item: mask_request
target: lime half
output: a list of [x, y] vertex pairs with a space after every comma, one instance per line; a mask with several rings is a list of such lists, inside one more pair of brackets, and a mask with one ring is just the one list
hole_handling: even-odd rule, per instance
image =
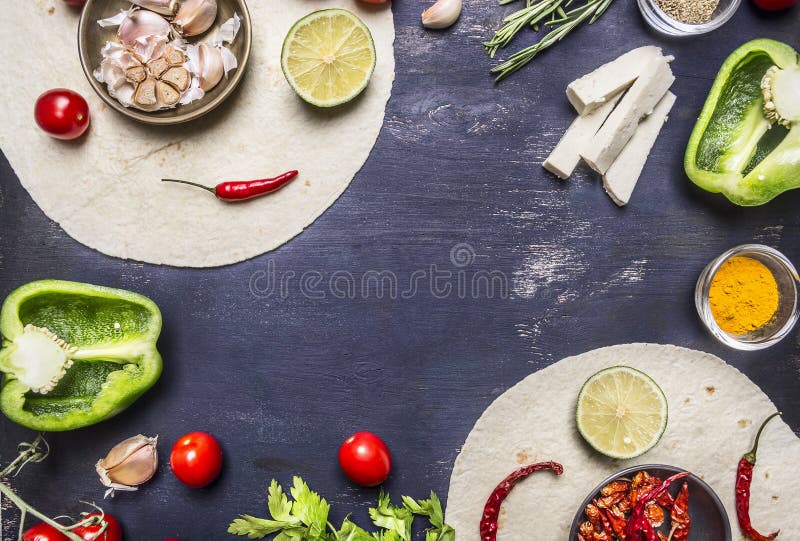
[[376, 61], [374, 42], [368, 28], [360, 18], [350, 11], [343, 9], [327, 9], [313, 12], [296, 22], [285, 38], [281, 55], [281, 65], [287, 81], [303, 100], [320, 107], [331, 107], [350, 101], [365, 89], [372, 75]]
[[668, 416], [667, 400], [661, 388], [645, 373], [627, 366], [616, 366], [599, 371], [590, 377], [584, 384], [578, 396], [576, 416], [578, 430], [585, 440], [597, 451], [612, 458], [625, 459], [636, 457], [648, 451], [658, 443], [666, 428]]

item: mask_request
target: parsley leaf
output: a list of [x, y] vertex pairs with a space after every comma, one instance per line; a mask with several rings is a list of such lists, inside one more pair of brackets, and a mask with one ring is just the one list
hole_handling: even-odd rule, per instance
[[311, 490], [301, 478], [296, 476], [290, 489], [291, 501], [277, 481], [273, 480], [269, 487], [267, 504], [271, 519], [243, 515], [233, 520], [228, 529], [229, 533], [255, 539], [261, 539], [274, 534], [274, 541], [411, 541], [413, 519], [415, 515], [427, 517], [432, 527], [426, 532], [425, 541], [455, 541], [455, 531], [444, 522], [443, 512], [440, 501], [432, 491], [429, 500], [416, 500], [406, 496], [402, 496], [403, 506], [392, 505], [390, 497], [381, 490], [376, 508], [369, 508], [369, 514], [379, 531], [370, 533], [358, 526], [346, 517], [338, 531], [328, 520], [330, 506], [319, 494]]

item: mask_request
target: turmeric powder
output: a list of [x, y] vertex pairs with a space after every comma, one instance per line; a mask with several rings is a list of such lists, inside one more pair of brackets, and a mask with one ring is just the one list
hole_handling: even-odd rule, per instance
[[743, 256], [736, 256], [724, 262], [719, 268], [712, 279], [709, 295], [710, 306], [713, 317], [721, 329], [730, 334], [741, 335], [754, 331], [769, 323], [777, 311], [779, 304], [779, 289], [774, 276], [768, 267], [756, 259]]

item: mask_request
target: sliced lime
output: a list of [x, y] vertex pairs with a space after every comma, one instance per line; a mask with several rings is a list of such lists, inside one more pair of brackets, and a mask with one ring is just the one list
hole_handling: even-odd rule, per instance
[[350, 11], [336, 8], [312, 12], [295, 23], [284, 40], [281, 57], [281, 65], [287, 81], [303, 100], [320, 107], [330, 107], [350, 101], [365, 89], [372, 75], [376, 61], [375, 47], [369, 29], [360, 18]]
[[668, 414], [667, 400], [661, 388], [644, 372], [625, 366], [616, 366], [599, 371], [590, 377], [584, 384], [578, 396], [576, 418], [578, 430], [587, 443], [600, 453], [613, 458], [626, 459], [639, 456], [656, 445], [666, 429]]

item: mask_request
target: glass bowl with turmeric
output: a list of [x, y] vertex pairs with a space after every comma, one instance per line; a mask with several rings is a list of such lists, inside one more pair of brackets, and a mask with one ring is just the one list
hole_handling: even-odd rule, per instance
[[735, 247], [725, 252], [708, 264], [698, 279], [695, 292], [695, 304], [701, 319], [712, 335], [728, 346], [742, 350], [757, 350], [771, 346], [789, 334], [800, 316], [798, 305], [798, 291], [800, 287], [800, 278], [794, 266], [783, 254], [768, 246], [757, 244], [748, 244]]

